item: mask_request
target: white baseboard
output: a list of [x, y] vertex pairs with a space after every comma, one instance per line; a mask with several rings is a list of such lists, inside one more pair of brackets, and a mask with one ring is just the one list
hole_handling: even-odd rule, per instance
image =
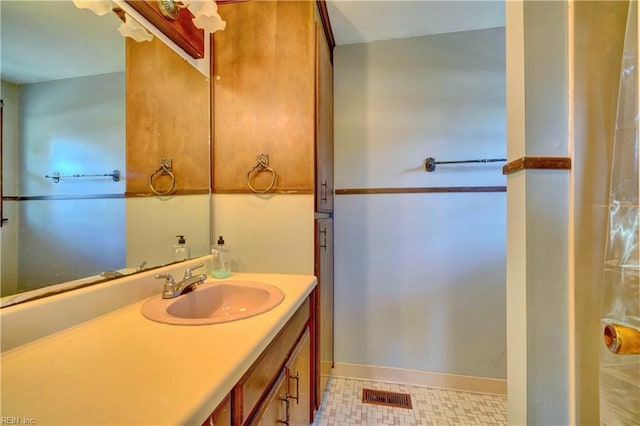
[[332, 376], [412, 385], [468, 392], [507, 396], [507, 381], [502, 379], [468, 376], [433, 372], [376, 366], [342, 363], [336, 362]]

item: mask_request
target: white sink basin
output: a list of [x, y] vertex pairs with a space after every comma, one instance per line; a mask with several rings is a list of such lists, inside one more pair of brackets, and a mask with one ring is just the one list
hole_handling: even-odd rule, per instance
[[187, 325], [201, 325], [223, 323], [243, 319], [267, 312], [281, 303], [284, 299], [284, 293], [278, 288], [272, 285], [260, 282], [228, 280], [220, 282], [203, 284], [195, 290], [172, 299], [163, 299], [160, 294], [146, 301], [142, 307], [142, 314], [147, 318], [154, 321], [170, 324]]

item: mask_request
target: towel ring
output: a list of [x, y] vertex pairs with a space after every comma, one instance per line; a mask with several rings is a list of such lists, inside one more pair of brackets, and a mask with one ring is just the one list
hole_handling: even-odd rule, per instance
[[[276, 183], [277, 177], [275, 172], [269, 165], [269, 159], [267, 154], [262, 154], [258, 156], [256, 165], [249, 170], [247, 174], [246, 181], [248, 187], [255, 193], [265, 193], [269, 191], [273, 188]], [[251, 183], [251, 176], [253, 172], [259, 173], [264, 171], [272, 173], [272, 179], [271, 183], [267, 188], [259, 190], [253, 187]]]
[[[149, 186], [153, 193], [157, 195], [167, 195], [171, 193], [174, 189], [176, 181], [175, 175], [172, 172], [172, 163], [171, 159], [161, 159], [161, 165], [149, 176], [148, 181]], [[160, 174], [159, 176], [169, 175], [171, 179], [171, 184], [168, 190], [164, 191], [158, 191], [154, 186], [153, 182], [154, 178], [159, 172]]]

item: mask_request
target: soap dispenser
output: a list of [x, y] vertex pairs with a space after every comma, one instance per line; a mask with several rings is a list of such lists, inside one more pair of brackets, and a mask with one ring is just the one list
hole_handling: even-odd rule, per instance
[[174, 255], [175, 261], [181, 261], [185, 260], [189, 258], [189, 248], [186, 244], [186, 241], [183, 235], [177, 235], [178, 240], [177, 244], [173, 246]]
[[231, 265], [232, 261], [230, 247], [226, 245], [223, 237], [219, 235], [218, 243], [211, 247], [211, 253], [213, 256], [212, 261], [211, 276], [214, 278], [226, 278], [231, 276]]

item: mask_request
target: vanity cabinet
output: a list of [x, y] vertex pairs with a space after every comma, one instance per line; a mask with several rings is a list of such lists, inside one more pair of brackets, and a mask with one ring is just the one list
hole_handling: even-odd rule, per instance
[[288, 398], [288, 388], [286, 371], [282, 370], [274, 385], [262, 404], [261, 404], [257, 413], [251, 424], [260, 425], [270, 425], [289, 424], [290, 402]]
[[203, 423], [203, 426], [220, 425], [277, 425], [286, 421], [290, 425], [306, 425], [311, 422], [313, 397], [312, 392], [312, 359], [313, 327], [312, 319], [313, 301], [310, 295], [234, 387], [229, 395]]
[[306, 425], [310, 422], [311, 416], [311, 357], [311, 334], [308, 328], [299, 341], [290, 358], [285, 367], [288, 391], [287, 396], [289, 408], [289, 416], [288, 421], [290, 425]]
[[228, 396], [208, 418], [203, 422], [202, 426], [231, 426], [231, 406], [230, 397]]
[[280, 372], [276, 381], [267, 396], [258, 408], [256, 414], [249, 424], [254, 425], [268, 425], [287, 424], [292, 426], [299, 425], [309, 425], [311, 416], [311, 358], [311, 343], [310, 332], [307, 328], [297, 344], [285, 366]]
[[[212, 90], [213, 96], [213, 193], [252, 193], [247, 185], [248, 171], [255, 166], [260, 153], [269, 155], [269, 165], [278, 177], [272, 192], [294, 194], [315, 194], [322, 212], [332, 210], [333, 176], [332, 146], [333, 130], [332, 65], [330, 52], [316, 3], [311, 1], [258, 1], [254, 0], [219, 4], [219, 13], [227, 23], [226, 30], [214, 33]], [[269, 188], [273, 176], [269, 171], [251, 173], [251, 184], [257, 189]]]

